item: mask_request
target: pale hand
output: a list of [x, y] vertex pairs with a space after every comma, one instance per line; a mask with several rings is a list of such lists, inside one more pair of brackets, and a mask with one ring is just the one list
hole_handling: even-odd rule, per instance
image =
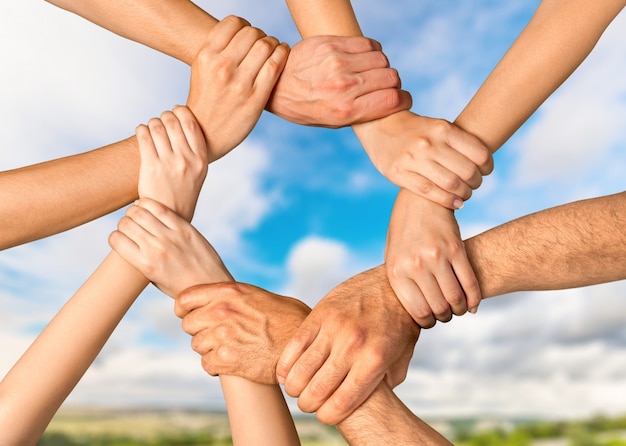
[[385, 257], [388, 278], [399, 300], [407, 311], [422, 328], [430, 328], [437, 321], [448, 322], [453, 315], [463, 315], [468, 309], [474, 313], [481, 300], [481, 294], [478, 282], [467, 256], [453, 212], [403, 189], [399, 193], [394, 205], [388, 231], [387, 246]]
[[193, 215], [198, 196], [207, 173], [207, 158], [206, 143], [201, 130], [194, 116], [187, 107], [178, 106], [172, 111], [166, 111], [158, 118], [151, 119], [147, 125], [138, 125], [136, 132], [141, 161], [139, 174], [138, 191], [140, 198], [150, 198], [163, 204], [189, 221]]
[[420, 116], [407, 111], [403, 111], [383, 119], [355, 126], [354, 130], [375, 167], [393, 183], [414, 193], [450, 209], [459, 209], [465, 200], [469, 199], [473, 190], [479, 187], [482, 181], [482, 176], [490, 173], [493, 168], [493, 161], [490, 151], [479, 139], [447, 121]]
[[109, 238], [109, 243], [122, 257], [136, 268], [162, 291], [174, 299], [184, 289], [196, 284], [228, 281], [233, 279], [218, 254], [210, 244], [191, 224], [163, 205], [155, 201], [141, 198], [135, 205], [128, 208], [125, 216], [119, 222], [117, 231], [113, 232]]
[[245, 20], [229, 15], [209, 31], [206, 44], [193, 59], [191, 66], [191, 83], [187, 104], [193, 112], [201, 125], [208, 144], [209, 162], [214, 161], [227, 153], [243, 141], [253, 128], [260, 116], [287, 60], [289, 49], [286, 44], [280, 44], [275, 38], [266, 36], [261, 30], [251, 27]]

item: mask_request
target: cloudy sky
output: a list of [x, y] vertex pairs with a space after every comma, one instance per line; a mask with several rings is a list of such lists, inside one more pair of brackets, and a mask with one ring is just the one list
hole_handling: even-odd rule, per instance
[[[240, 148], [212, 167], [194, 221], [220, 253], [237, 279], [314, 303], [337, 284], [356, 273], [381, 262], [389, 213], [397, 190], [374, 170], [351, 131], [301, 128], [267, 114]], [[521, 293], [485, 301], [477, 315], [461, 317], [422, 334], [406, 382], [397, 389], [402, 399], [420, 416], [447, 416], [480, 414], [566, 416], [626, 412], [626, 348], [626, 283], [620, 282], [590, 288], [546, 293]], [[0, 7], [1, 170], [6, 170], [96, 148], [130, 136], [136, 125], [185, 100], [189, 70], [181, 63], [112, 34], [43, 1], [33, 2], [3, 2]], [[623, 13], [606, 32], [599, 45], [579, 70], [497, 154], [496, 169], [457, 217], [465, 237], [525, 214], [564, 202], [622, 191], [626, 163], [626, 137], [623, 120], [626, 115], [626, 17]], [[353, 1], [364, 32], [381, 41], [393, 65], [400, 70], [404, 87], [414, 94], [414, 112], [453, 120], [534, 12], [538, 1], [426, 1], [397, 0], [391, 4], [372, 0]], [[139, 299], [66, 404], [80, 405], [224, 407], [217, 381], [205, 375], [172, 309], [172, 301], [151, 289]], [[50, 319], [96, 267], [108, 251], [106, 240], [120, 216], [119, 212], [63, 234], [0, 253], [0, 377], [6, 372]], [[299, 38], [280, 0], [257, 2], [235, 1], [198, 4], [220, 18], [234, 12], [292, 45]]]

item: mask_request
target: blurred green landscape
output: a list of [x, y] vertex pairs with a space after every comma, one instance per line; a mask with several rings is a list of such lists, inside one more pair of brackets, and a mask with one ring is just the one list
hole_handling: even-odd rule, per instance
[[[177, 410], [150, 411], [138, 410], [63, 409], [54, 419], [38, 444], [42, 446], [221, 446], [232, 445], [226, 413], [210, 413], [199, 411]], [[458, 446], [626, 446], [626, 416], [614, 417], [597, 416], [586, 420], [566, 421], [518, 420], [503, 420], [492, 418], [445, 420], [426, 420]], [[333, 446], [346, 444], [334, 428], [322, 425], [312, 416], [296, 417], [296, 424], [303, 446]]]

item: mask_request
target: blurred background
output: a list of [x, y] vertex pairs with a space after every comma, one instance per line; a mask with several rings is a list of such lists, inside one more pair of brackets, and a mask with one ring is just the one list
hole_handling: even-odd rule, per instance
[[[387, 224], [397, 189], [375, 170], [350, 129], [334, 130], [298, 127], [266, 113], [250, 137], [228, 156], [211, 166], [193, 223], [211, 241], [237, 279], [304, 300], [311, 306], [342, 280], [382, 262]], [[626, 412], [626, 349], [626, 282], [558, 292], [522, 293], [485, 300], [477, 315], [467, 315], [422, 333], [406, 381], [396, 389], [402, 400], [419, 416], [438, 421], [457, 419], [581, 419], [597, 416], [614, 417]], [[45, 2], [5, 2], [0, 5], [0, 96], [3, 107], [0, 113], [0, 170], [6, 170], [97, 148], [130, 136], [137, 125], [186, 100], [190, 69], [182, 63], [113, 34]], [[496, 168], [457, 216], [464, 238], [523, 215], [570, 201], [623, 191], [626, 168], [626, 56], [626, 18], [623, 13], [609, 28], [588, 60], [496, 155]], [[380, 41], [393, 66], [400, 71], [404, 88], [413, 93], [415, 113], [453, 121], [531, 17], [539, 1], [433, 1], [429, 2], [354, 0], [354, 7], [365, 34]], [[218, 381], [206, 375], [173, 313], [173, 302], [152, 287], [139, 298], [94, 364], [67, 401], [64, 408], [180, 409], [219, 412], [225, 410]], [[0, 253], [0, 376], [4, 375], [50, 319], [98, 265], [108, 251], [107, 238], [124, 210], [65, 233]], [[263, 3], [235, 0], [228, 2], [196, 2], [216, 17], [237, 14], [292, 45], [300, 39], [282, 0], [268, 0]]]

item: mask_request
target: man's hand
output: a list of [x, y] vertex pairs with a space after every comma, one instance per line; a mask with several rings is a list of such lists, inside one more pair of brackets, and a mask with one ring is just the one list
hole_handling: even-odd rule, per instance
[[266, 109], [281, 117], [297, 124], [320, 126], [335, 128], [376, 119], [387, 116], [398, 111], [411, 109], [412, 101], [410, 94], [402, 89], [400, 79], [396, 70], [389, 67], [389, 63], [378, 42], [362, 37], [317, 36], [302, 40], [292, 48], [283, 72], [270, 98]]
[[354, 130], [375, 167], [393, 183], [427, 199], [450, 209], [459, 209], [465, 200], [469, 199], [473, 190], [479, 187], [482, 181], [482, 176], [490, 173], [493, 168], [493, 161], [490, 151], [478, 138], [445, 120], [428, 118], [404, 111], [380, 120], [355, 126]]
[[316, 412], [319, 420], [327, 424], [336, 424], [345, 418], [365, 400], [385, 377], [392, 387], [404, 380], [419, 332], [419, 328], [400, 304], [390, 286], [383, 265], [353, 277], [337, 287], [321, 300], [307, 317], [283, 352], [278, 363], [277, 372], [280, 381], [284, 381], [286, 393], [294, 397], [299, 397], [298, 405], [304, 412]]
[[183, 329], [192, 336], [192, 348], [201, 355], [203, 368], [211, 375], [236, 375], [261, 384], [277, 384], [276, 367], [279, 355], [297, 328], [309, 313], [310, 309], [303, 303], [295, 299], [274, 294], [257, 287], [241, 283], [230, 282], [195, 286], [183, 291], [176, 300], [175, 312], [182, 320]]
[[289, 51], [287, 44], [281, 44], [273, 37], [268, 37], [261, 30], [251, 27], [247, 21], [230, 15], [213, 27], [207, 37], [207, 44], [198, 53], [191, 64], [191, 84], [187, 104], [199, 121], [208, 144], [209, 162], [214, 161], [227, 153], [243, 141], [257, 122], [263, 110], [286, 62]]
[[403, 189], [398, 194], [393, 210], [388, 231], [387, 249], [385, 256], [388, 278], [399, 300], [407, 311], [422, 328], [432, 327], [437, 320], [447, 323], [453, 315], [461, 315], [468, 311], [475, 312], [481, 300], [481, 294], [478, 282], [467, 256], [464, 244], [460, 237], [458, 225], [452, 211]]

